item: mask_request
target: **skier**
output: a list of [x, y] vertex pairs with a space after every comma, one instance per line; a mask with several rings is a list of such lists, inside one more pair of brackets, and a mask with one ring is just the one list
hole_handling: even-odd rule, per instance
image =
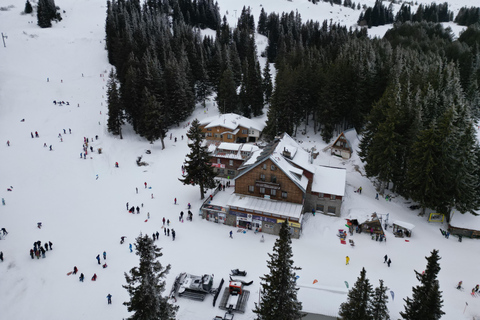
[[150, 219], [150, 214], [151, 213], [147, 212], [147, 219]]
[[167, 236], [170, 236], [170, 230], [171, 229], [167, 228]]
[[174, 204], [177, 204], [177, 198], [174, 199]]
[[110, 294], [107, 295], [108, 303], [109, 304], [111, 304], [113, 302], [111, 301], [112, 295]]
[[163, 217], [162, 222], [163, 222], [163, 226], [165, 226], [165, 220], [166, 222], [165, 217]]
[[129, 203], [127, 201], [126, 205], [127, 211], [129, 208]]
[[156, 235], [156, 239], [159, 240], [159, 233], [157, 230]]
[[2, 205], [5, 205], [5, 200], [6, 199], [2, 198]]
[[168, 227], [170, 222], [168, 218], [167, 220], [167, 225]]
[[123, 244], [124, 242], [125, 236], [122, 236], [121, 239], [120, 244]]
[[180, 212], [179, 221], [182, 221], [184, 212], [182, 211]]
[[118, 162], [115, 162], [115, 167], [118, 168], [119, 166]]
[[136, 194], [138, 194], [138, 188], [136, 188]]
[[145, 188], [146, 190], [147, 186], [147, 182], [144, 182]]
[[100, 255], [98, 254], [96, 258], [99, 265], [101, 264], [100, 261]]
[[156, 240], [156, 236], [154, 232], [152, 235], [153, 240], [155, 241]]
[[103, 255], [104, 260], [106, 260], [106, 250], [105, 252], [104, 250]]
[[49, 242], [49, 249], [52, 250], [52, 246], [53, 244], [50, 240]]
[[78, 269], [75, 265], [73, 269], [73, 274], [77, 274], [78, 270]]
[[233, 231], [230, 231], [229, 233], [229, 237], [232, 238], [233, 238]]
[[175, 238], [175, 234], [176, 234], [174, 229], [172, 227], [172, 239], [174, 242]]
[[79, 281], [82, 282], [84, 281], [84, 275], [82, 272], [79, 278]]
[[45, 254], [46, 251], [45, 250], [43, 247], [40, 247], [41, 255], [42, 253], [42, 258], [45, 258], [46, 257]]
[[391, 261], [391, 259], [388, 259], [387, 263], [388, 267], [390, 267]]
[[1, 250], [0, 253], [0, 259], [3, 263], [4, 259], [3, 257], [3, 253]]
[[52, 151], [52, 145], [50, 145], [49, 148], [50, 151]]
[[188, 204], [188, 208], [190, 211], [191, 208], [191, 204], [189, 202]]
[[388, 257], [386, 254], [384, 257], [384, 263], [386, 263], [388, 259]]
[[[480, 286], [478, 283], [475, 287], [475, 291], [477, 294], [478, 290], [479, 292]], [[3, 262], [3, 259], [2, 260]]]
[[140, 213], [140, 209], [137, 205], [136, 210], [138, 215]]
[[91, 279], [92, 281], [96, 281], [97, 277], [96, 273], [95, 272]]
[[130, 242], [129, 247], [131, 254], [133, 252], [132, 248], [132, 244]]
[[32, 249], [30, 249], [30, 253], [31, 259], [34, 259], [34, 250]]
[[7, 146], [10, 146], [10, 142], [11, 141], [7, 140]]
[[164, 228], [164, 233], [166, 237], [166, 228]]
[[463, 281], [460, 281], [457, 286], [457, 290], [458, 288], [459, 290], [463, 287], [462, 286]]
[[346, 265], [350, 265], [349, 264], [350, 259], [349, 256], [346, 256]]
[[105, 263], [101, 266], [104, 268], [107, 268], [107, 263]]

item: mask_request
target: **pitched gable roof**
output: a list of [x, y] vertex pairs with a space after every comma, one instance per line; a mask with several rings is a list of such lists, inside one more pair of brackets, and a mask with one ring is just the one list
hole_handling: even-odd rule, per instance
[[217, 116], [207, 118], [199, 122], [200, 125], [205, 125], [206, 128], [211, 128], [219, 126], [226, 128], [233, 131], [239, 127], [243, 127], [249, 129], [254, 129], [259, 131], [263, 130], [265, 126], [265, 122], [250, 119], [237, 114], [231, 113], [221, 114]]

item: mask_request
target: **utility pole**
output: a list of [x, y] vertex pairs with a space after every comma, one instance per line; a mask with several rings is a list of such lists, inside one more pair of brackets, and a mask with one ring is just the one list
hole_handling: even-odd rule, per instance
[[3, 31], [1, 34], [4, 46], [5, 48], [6, 46], [5, 39], [8, 39], [8, 36], [4, 35]]

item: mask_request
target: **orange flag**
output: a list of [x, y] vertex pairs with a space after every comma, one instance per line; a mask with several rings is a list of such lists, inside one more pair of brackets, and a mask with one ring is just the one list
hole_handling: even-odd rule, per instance
[[319, 281], [316, 279], [314, 279], [313, 284], [317, 283]]

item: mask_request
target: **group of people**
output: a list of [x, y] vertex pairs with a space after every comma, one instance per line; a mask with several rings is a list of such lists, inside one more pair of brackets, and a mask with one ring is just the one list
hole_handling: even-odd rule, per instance
[[52, 248], [53, 244], [51, 241], [43, 243], [45, 244], [43, 246], [40, 240], [33, 243], [33, 249], [30, 249], [30, 253], [31, 259], [34, 259], [35, 256], [38, 260], [39, 259], [41, 255], [43, 259], [44, 258], [46, 257], [46, 252], [50, 250], [54, 250]]
[[[101, 260], [100, 255], [99, 253], [96, 257], [98, 264], [101, 265]], [[107, 260], [106, 259], [106, 250], [105, 252], [104, 250], [103, 255], [104, 260]], [[107, 266], [106, 262], [104, 261], [104, 264], [101, 266], [104, 268], [108, 267]]]
[[58, 106], [64, 105], [68, 105], [66, 106], [70, 105], [68, 101], [64, 102], [66, 101], [59, 101], [53, 100], [53, 104], [56, 105], [60, 105]]
[[[479, 292], [480, 290], [480, 286], [478, 283], [473, 289], [472, 287], [471, 294], [472, 296], [476, 296]], [[459, 281], [458, 286], [457, 284], [457, 289], [459, 290], [463, 290], [462, 283], [463, 285], [463, 281]]]

